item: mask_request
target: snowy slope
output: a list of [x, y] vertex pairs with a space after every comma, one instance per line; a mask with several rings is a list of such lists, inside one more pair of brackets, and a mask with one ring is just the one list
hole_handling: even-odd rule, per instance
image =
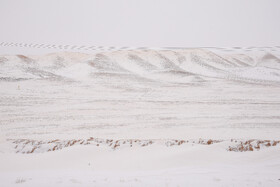
[[117, 49], [94, 51], [90, 53], [64, 52], [41, 55], [0, 55], [0, 182], [1, 186], [12, 186], [16, 185], [29, 186], [47, 185], [47, 181], [56, 186], [73, 186], [77, 185], [88, 186], [161, 186], [165, 185], [196, 186], [206, 185], [219, 186], [279, 186], [280, 161], [279, 157], [280, 135], [280, 48], [276, 47], [268, 48], [244, 48], [156, 49]]

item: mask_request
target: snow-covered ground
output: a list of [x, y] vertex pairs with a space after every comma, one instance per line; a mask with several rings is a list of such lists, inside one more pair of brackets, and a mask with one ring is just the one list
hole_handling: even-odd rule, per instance
[[280, 186], [280, 47], [258, 48], [140, 49], [123, 49], [93, 50], [87, 53], [62, 52], [43, 55], [0, 55], [0, 186], [215, 186]]

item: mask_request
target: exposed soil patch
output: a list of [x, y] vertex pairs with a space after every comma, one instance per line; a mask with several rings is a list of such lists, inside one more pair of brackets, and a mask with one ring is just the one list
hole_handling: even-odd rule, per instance
[[16, 56], [24, 62], [27, 63], [33, 63], [34, 61], [34, 60], [26, 56], [22, 55], [18, 55]]
[[92, 145], [98, 147], [106, 147], [110, 148], [114, 150], [126, 147], [130, 148], [135, 147], [145, 147], [154, 144], [160, 145], [168, 147], [176, 146], [180, 146], [184, 144], [188, 144], [197, 145], [199, 144], [204, 145], [208, 145], [210, 146], [217, 143], [226, 142], [230, 144], [226, 150], [228, 151], [241, 152], [258, 150], [269, 147], [274, 146], [280, 146], [280, 141], [270, 140], [233, 140], [235, 139], [229, 140], [214, 140], [210, 139], [188, 140], [175, 140], [177, 139], [161, 140], [157, 139], [153, 140], [126, 139], [115, 140], [111, 139], [104, 139], [89, 137], [91, 138], [85, 139], [59, 140], [58, 139], [46, 141], [42, 141], [25, 139], [8, 139], [14, 144], [15, 144], [14, 148], [17, 153], [22, 153], [26, 154], [47, 152], [52, 151], [60, 150], [64, 148], [69, 147], [76, 145]]
[[229, 146], [228, 150], [231, 151], [240, 152], [249, 151], [260, 150], [262, 148], [273, 146], [277, 146], [280, 142], [280, 141], [266, 140], [249, 140], [244, 142], [235, 140], [231, 140], [231, 142], [233, 142], [237, 143], [237, 144], [233, 146]]

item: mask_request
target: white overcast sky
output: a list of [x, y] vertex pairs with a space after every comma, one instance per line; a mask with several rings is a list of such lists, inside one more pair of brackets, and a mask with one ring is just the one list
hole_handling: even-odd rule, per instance
[[0, 42], [63, 44], [92, 45], [99, 46], [125, 46], [170, 47], [209, 47], [214, 46], [219, 47], [242, 46], [276, 46], [280, 45], [280, 0], [136, 0], [34, 0], [0, 0]]

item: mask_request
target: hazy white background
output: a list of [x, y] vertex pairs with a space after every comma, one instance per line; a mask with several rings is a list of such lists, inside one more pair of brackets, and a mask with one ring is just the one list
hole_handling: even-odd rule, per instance
[[242, 46], [271, 46], [280, 45], [280, 0], [137, 0], [44, 0], [0, 0], [0, 42], [63, 44], [68, 44], [104, 46], [139, 46], [162, 47], [177, 47]]

